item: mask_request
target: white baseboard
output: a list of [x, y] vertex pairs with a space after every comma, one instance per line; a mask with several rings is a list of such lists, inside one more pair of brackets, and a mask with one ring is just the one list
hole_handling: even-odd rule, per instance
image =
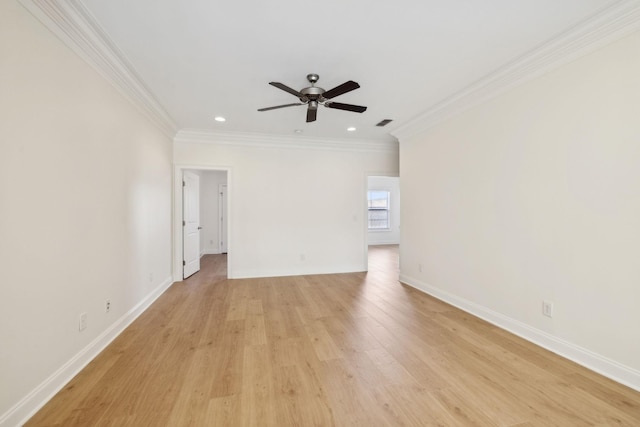
[[395, 236], [387, 235], [382, 232], [369, 232], [367, 239], [367, 243], [369, 246], [374, 245], [382, 245], [399, 244], [400, 242], [398, 236], [394, 237]]
[[0, 427], [11, 427], [23, 425], [91, 361], [108, 345], [119, 335], [161, 295], [174, 283], [172, 277], [168, 277], [155, 289], [140, 302], [125, 314], [117, 320], [83, 349], [5, 413], [0, 416]]
[[552, 335], [470, 301], [429, 285], [417, 279], [401, 274], [399, 280], [403, 283], [450, 304], [546, 349], [613, 380], [640, 392], [640, 372], [598, 354]]
[[374, 242], [368, 242], [367, 246], [380, 246], [395, 245], [399, 245], [399, 242], [395, 241], [379, 241], [381, 242], [376, 241]]
[[201, 254], [201, 258], [204, 255], [220, 254], [221, 252], [218, 250], [214, 249], [210, 249], [208, 250], [203, 250]]
[[355, 264], [350, 264], [326, 266], [319, 267], [315, 266], [308, 266], [304, 265], [292, 266], [286, 269], [260, 269], [256, 270], [246, 269], [241, 269], [234, 272], [233, 276], [229, 275], [230, 279], [264, 278], [269, 277], [281, 277], [305, 275], [311, 275], [334, 274], [358, 272], [363, 272], [367, 271], [366, 264]]

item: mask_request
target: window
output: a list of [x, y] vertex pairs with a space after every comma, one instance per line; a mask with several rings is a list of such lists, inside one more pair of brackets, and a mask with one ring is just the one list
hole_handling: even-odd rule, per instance
[[391, 192], [387, 191], [374, 190], [376, 191], [368, 191], [368, 230], [386, 230], [390, 229], [389, 201]]

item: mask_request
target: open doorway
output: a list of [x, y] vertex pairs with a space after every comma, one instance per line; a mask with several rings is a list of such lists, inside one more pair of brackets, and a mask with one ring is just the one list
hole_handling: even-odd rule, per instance
[[[229, 178], [229, 170], [215, 168], [205, 169], [182, 167], [176, 166], [174, 187], [175, 191], [174, 206], [175, 217], [174, 226], [174, 280], [182, 280], [197, 274], [200, 270], [200, 263], [203, 258], [225, 257], [223, 265], [229, 265], [228, 258], [230, 252], [228, 239], [231, 234], [229, 228], [230, 185]], [[225, 275], [229, 276], [228, 267]]]
[[367, 176], [367, 262], [369, 270], [377, 264], [376, 257], [383, 253], [396, 259], [395, 264], [397, 264], [400, 240], [400, 177], [384, 176]]

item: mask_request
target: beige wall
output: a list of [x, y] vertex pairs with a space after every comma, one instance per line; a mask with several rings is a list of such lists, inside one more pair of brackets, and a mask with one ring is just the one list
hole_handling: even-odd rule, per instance
[[[401, 273], [404, 280], [497, 322], [640, 389], [640, 33], [636, 33], [455, 117], [414, 138], [400, 141], [403, 198], [402, 223]], [[554, 318], [542, 316], [542, 300], [554, 302]]]
[[[129, 313], [155, 291], [171, 282], [171, 142], [109, 84], [58, 40], [15, 1], [0, 1], [0, 261], [2, 276], [0, 291], [0, 425], [15, 425], [73, 372], [82, 362]], [[83, 312], [88, 314], [88, 328], [83, 332], [78, 331], [79, 314]], [[112, 309], [108, 315], [104, 310], [105, 299], [111, 299]]]
[[[176, 142], [174, 146], [174, 160], [177, 165], [229, 168], [229, 275], [234, 278], [361, 271], [366, 270], [366, 206], [367, 174], [398, 174], [397, 144], [390, 151], [352, 151], [325, 149], [307, 149], [292, 147], [245, 146], [241, 143], [236, 144], [197, 142]], [[180, 212], [179, 203], [174, 212]], [[177, 234], [175, 241], [180, 242]]]

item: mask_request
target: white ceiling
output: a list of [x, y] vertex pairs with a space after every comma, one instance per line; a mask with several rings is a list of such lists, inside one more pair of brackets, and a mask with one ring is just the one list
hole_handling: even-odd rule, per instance
[[[391, 140], [389, 132], [439, 103], [618, 1], [608, 0], [326, 0], [312, 2], [304, 0], [240, 1], [182, 0], [79, 0], [124, 54], [160, 102], [181, 128], [293, 135], [296, 128], [302, 130], [304, 136], [321, 138]], [[369, 106], [364, 114], [320, 108], [317, 122], [305, 123], [306, 107], [294, 107], [258, 113], [257, 108], [297, 102], [295, 97], [267, 84], [275, 80], [298, 90], [308, 85], [305, 76], [310, 73], [320, 74], [319, 86], [328, 90], [348, 80], [359, 82], [361, 88], [338, 97], [334, 101]], [[395, 120], [385, 128], [376, 128], [375, 123], [387, 118]], [[214, 122], [215, 115], [227, 117], [225, 123]], [[347, 133], [348, 126], [357, 126], [357, 132]]]

